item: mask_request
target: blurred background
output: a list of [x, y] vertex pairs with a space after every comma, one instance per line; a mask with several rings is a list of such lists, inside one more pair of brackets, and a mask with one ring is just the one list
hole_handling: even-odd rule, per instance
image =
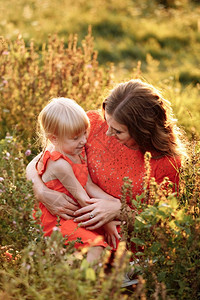
[[[67, 48], [72, 35], [76, 35], [77, 47], [82, 47], [82, 42], [87, 34], [90, 26], [93, 40], [92, 48], [98, 53], [97, 60], [98, 64], [104, 68], [108, 67], [112, 71], [113, 81], [117, 82], [135, 77], [141, 77], [164, 90], [165, 95], [172, 103], [180, 124], [183, 125], [189, 136], [197, 135], [200, 130], [199, 88], [200, 76], [200, 0], [125, 0], [121, 1], [115, 0], [42, 0], [17, 0], [4, 1], [0, 0], [0, 33], [6, 40], [15, 41], [19, 37], [24, 40], [26, 48], [30, 46], [33, 40], [36, 52], [41, 54], [42, 50], [49, 42], [49, 37], [55, 34], [62, 40], [63, 46]], [[83, 105], [85, 109], [96, 108], [92, 105]], [[101, 103], [97, 100], [97, 106]]]
[[87, 33], [89, 24], [92, 26], [92, 34], [94, 37], [94, 47], [98, 52], [98, 61], [102, 64], [109, 62], [113, 62], [117, 66], [129, 70], [135, 67], [140, 59], [142, 71], [146, 71], [147, 67], [147, 61], [154, 59], [159, 65], [159, 70], [164, 74], [170, 74], [173, 76], [177, 76], [182, 84], [199, 83], [200, 71], [200, 0], [125, 0], [121, 1], [113, 0], [42, 0], [17, 0], [4, 1], [0, 0], [0, 35], [13, 40], [20, 34], [28, 44], [32, 38], [40, 50], [43, 43], [47, 42], [49, 34], [57, 33], [59, 37], [63, 37], [66, 46], [70, 34], [78, 34], [79, 43], [84, 38]]

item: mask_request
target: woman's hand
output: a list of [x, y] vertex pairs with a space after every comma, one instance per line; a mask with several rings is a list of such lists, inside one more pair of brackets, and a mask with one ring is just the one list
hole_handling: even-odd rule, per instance
[[119, 199], [115, 199], [115, 198], [109, 200], [92, 198], [86, 202], [91, 205], [87, 206], [77, 210], [74, 214], [75, 218], [74, 221], [77, 222], [81, 222], [81, 227], [86, 227], [90, 230], [94, 230], [115, 219], [119, 218], [121, 206], [121, 203]]
[[39, 193], [38, 197], [40, 202], [42, 202], [49, 212], [53, 215], [57, 215], [61, 217], [66, 220], [73, 219], [74, 217], [74, 213], [80, 206], [72, 199], [63, 193], [58, 192], [47, 188], [46, 187]]

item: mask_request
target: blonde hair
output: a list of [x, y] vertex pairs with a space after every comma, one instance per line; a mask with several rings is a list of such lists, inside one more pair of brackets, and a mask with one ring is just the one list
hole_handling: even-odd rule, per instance
[[82, 107], [77, 104], [74, 100], [67, 98], [59, 97], [61, 98], [54, 98], [43, 108], [38, 117], [38, 135], [44, 149], [46, 147], [51, 137], [56, 136], [61, 143], [64, 137], [72, 138], [78, 135], [89, 127], [89, 120], [85, 112]]

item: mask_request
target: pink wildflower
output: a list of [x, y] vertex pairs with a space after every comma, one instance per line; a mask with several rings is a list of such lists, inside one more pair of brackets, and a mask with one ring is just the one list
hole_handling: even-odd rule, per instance
[[31, 150], [29, 149], [27, 149], [25, 153], [26, 156], [30, 156], [31, 154]]

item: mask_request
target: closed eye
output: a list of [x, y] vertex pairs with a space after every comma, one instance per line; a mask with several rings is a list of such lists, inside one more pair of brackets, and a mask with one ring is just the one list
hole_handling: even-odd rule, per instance
[[115, 134], [119, 135], [120, 134], [123, 132], [116, 130], [115, 129]]
[[78, 140], [79, 136], [76, 136], [72, 139], [74, 140]]

